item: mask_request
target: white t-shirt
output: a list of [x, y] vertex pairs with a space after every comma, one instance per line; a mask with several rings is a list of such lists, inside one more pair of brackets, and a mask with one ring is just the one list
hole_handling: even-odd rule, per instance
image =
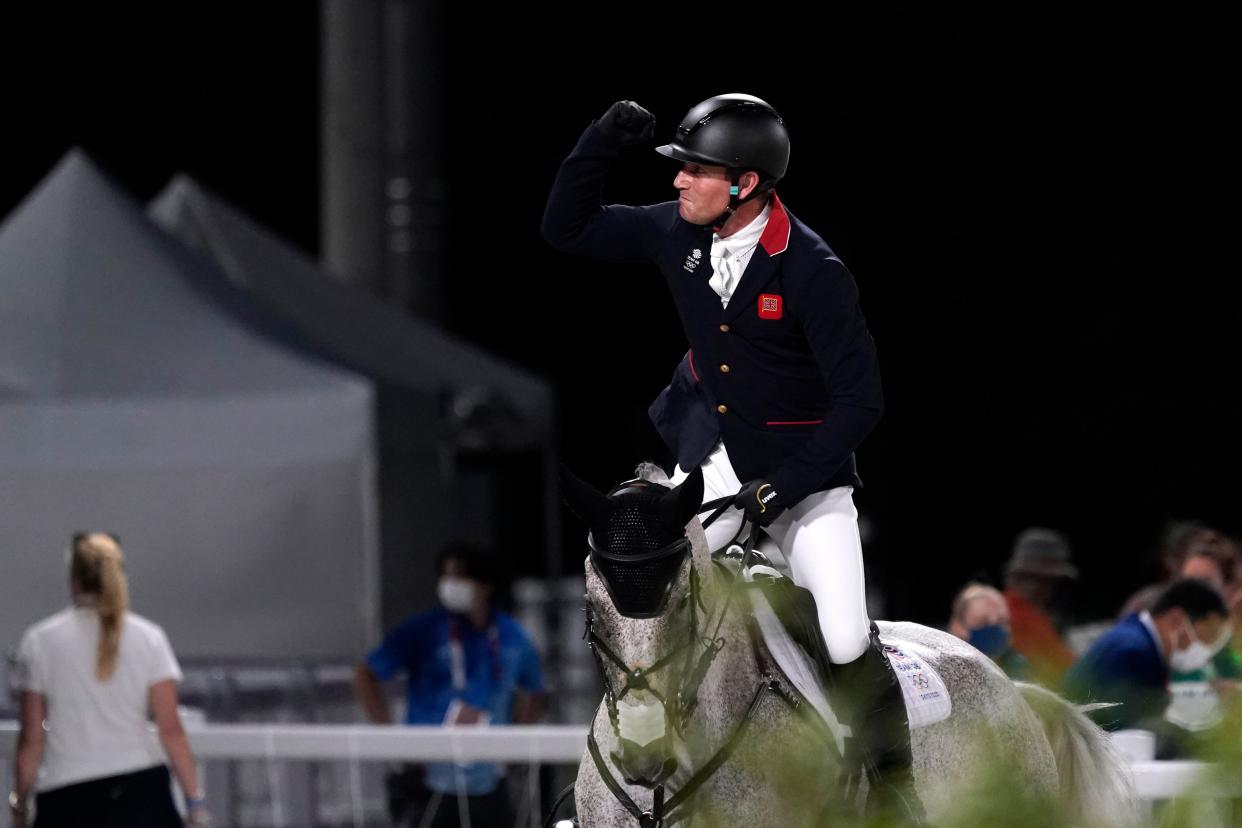
[[23, 636], [18, 653], [18, 684], [25, 690], [41, 694], [46, 700], [45, 749], [35, 789], [42, 792], [82, 781], [123, 774], [161, 764], [166, 760], [154, 729], [149, 723], [149, 687], [161, 681], [183, 677], [166, 635], [159, 626], [129, 611], [123, 617], [116, 670], [106, 682], [96, 678], [96, 653], [100, 626], [95, 608], [68, 608], [30, 627]]

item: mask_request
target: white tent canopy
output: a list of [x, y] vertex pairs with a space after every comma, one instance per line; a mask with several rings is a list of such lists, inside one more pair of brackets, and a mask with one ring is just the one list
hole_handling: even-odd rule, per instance
[[166, 627], [178, 652], [186, 655], [353, 657], [376, 635], [376, 529], [370, 384], [356, 375], [308, 358], [256, 333], [211, 293], [215, 267], [162, 232], [77, 151], [67, 156], [0, 228], [0, 553], [4, 561], [0, 607], [0, 639], [14, 647], [23, 627], [66, 604], [65, 550], [72, 531], [99, 529], [118, 533], [126, 551], [134, 609]]
[[469, 539], [508, 553], [513, 570], [559, 569], [560, 504], [555, 483], [554, 395], [549, 382], [333, 276], [306, 255], [186, 175], [179, 175], [149, 204], [148, 215], [169, 234], [212, 261], [227, 281], [219, 290], [235, 292], [262, 312], [259, 324], [294, 347], [371, 378], [377, 386], [383, 619], [390, 624], [434, 600], [434, 581], [428, 577], [435, 555], [448, 541]]
[[320, 266], [187, 176], [179, 174], [154, 200], [147, 211], [154, 221], [174, 237], [208, 257], [235, 286], [280, 320], [301, 343], [377, 380], [420, 392], [492, 399], [505, 415], [489, 425], [489, 443], [495, 448], [551, 443], [553, 396], [549, 383], [436, 327], [329, 275]]

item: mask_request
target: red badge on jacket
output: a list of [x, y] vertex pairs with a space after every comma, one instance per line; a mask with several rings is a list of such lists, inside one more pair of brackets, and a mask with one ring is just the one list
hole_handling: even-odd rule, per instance
[[782, 296], [774, 294], [761, 294], [758, 299], [758, 314], [759, 318], [777, 320], [782, 318]]

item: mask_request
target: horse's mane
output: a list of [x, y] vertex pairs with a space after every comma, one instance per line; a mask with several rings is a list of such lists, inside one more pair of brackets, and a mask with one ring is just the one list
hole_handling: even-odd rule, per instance
[[673, 484], [663, 469], [655, 463], [650, 461], [640, 462], [635, 471], [636, 478], [649, 482], [658, 484], [668, 488], [672, 488]]

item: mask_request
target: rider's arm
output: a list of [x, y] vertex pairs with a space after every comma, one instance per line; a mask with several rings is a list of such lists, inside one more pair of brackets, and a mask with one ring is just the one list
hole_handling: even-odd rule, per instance
[[593, 123], [582, 135], [574, 149], [561, 165], [547, 202], [541, 228], [543, 238], [559, 251], [619, 262], [651, 261], [655, 256], [661, 232], [660, 223], [676, 212], [656, 206], [601, 205], [603, 185], [613, 161], [621, 148]]
[[875, 346], [860, 308], [857, 287], [851, 274], [838, 259], [825, 259], [809, 279], [800, 280], [791, 299], [829, 391], [830, 407], [824, 421], [800, 449], [785, 459], [772, 476], [772, 482], [784, 504], [793, 504], [815, 491], [842, 466], [880, 419], [883, 409], [883, 397]]

